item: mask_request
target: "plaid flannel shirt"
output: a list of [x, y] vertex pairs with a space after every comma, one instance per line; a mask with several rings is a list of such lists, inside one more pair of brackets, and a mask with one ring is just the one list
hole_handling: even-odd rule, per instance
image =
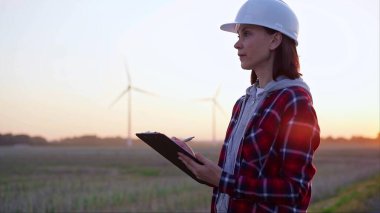
[[[311, 196], [311, 181], [316, 171], [312, 163], [314, 153], [320, 142], [320, 133], [317, 119], [310, 94], [303, 88], [298, 86], [293, 86], [268, 93], [262, 103], [249, 121], [244, 137], [240, 145], [233, 175], [223, 171], [220, 179], [219, 186], [214, 188], [211, 206], [211, 212], [216, 212], [216, 201], [218, 193], [226, 193], [230, 195], [228, 212], [306, 212]], [[233, 109], [231, 120], [227, 130], [225, 142], [221, 150], [218, 166], [223, 167], [226, 155], [226, 147], [242, 110], [242, 106], [246, 97], [242, 96], [236, 103]]]

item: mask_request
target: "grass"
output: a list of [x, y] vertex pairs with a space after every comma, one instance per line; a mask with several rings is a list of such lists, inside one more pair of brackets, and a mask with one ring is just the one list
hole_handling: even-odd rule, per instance
[[338, 191], [336, 195], [334, 196], [318, 202], [310, 206], [309, 211], [312, 212], [330, 213], [335, 212], [371, 212], [371, 207], [368, 203], [368, 201], [375, 198], [380, 196], [380, 172], [377, 175], [366, 180], [353, 184]]
[[321, 144], [321, 146], [317, 151], [314, 160], [317, 170], [317, 172], [313, 180], [312, 195], [312, 203], [323, 200], [327, 197], [335, 196], [337, 191], [354, 183], [360, 181], [367, 179], [367, 178], [377, 174], [380, 170], [380, 146], [366, 146], [359, 144]]
[[[211, 197], [211, 192], [209, 188], [192, 180], [152, 150], [148, 149], [104, 148], [53, 147], [9, 147], [0, 149], [0, 212], [70, 212], [74, 211], [85, 212], [139, 212], [143, 211], [147, 212], [183, 211], [202, 211], [208, 208]], [[217, 151], [214, 156], [207, 155], [211, 158], [216, 158]]]
[[[166, 212], [208, 212], [211, 199], [211, 188], [197, 183], [151, 149], [138, 147], [130, 149], [118, 147], [0, 147], [0, 212]], [[352, 190], [348, 187], [353, 183], [358, 183], [380, 172], [379, 150], [364, 148], [349, 148], [331, 149], [322, 146], [316, 155], [315, 162], [318, 170], [313, 183], [312, 205], [311, 209], [316, 211], [335, 212], [340, 210], [354, 201], [364, 199], [370, 196], [378, 189], [378, 185], [367, 185], [358, 188], [364, 190]], [[202, 153], [213, 161], [217, 160], [220, 147], [214, 146], [200, 146], [193, 149]]]

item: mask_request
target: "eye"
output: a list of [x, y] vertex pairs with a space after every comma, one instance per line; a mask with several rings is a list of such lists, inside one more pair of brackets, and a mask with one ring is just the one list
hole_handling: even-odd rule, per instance
[[248, 37], [250, 34], [250, 32], [248, 31], [243, 31], [242, 33], [243, 37]]
[[242, 30], [242, 31], [238, 33], [238, 38], [242, 38], [240, 37], [244, 38], [249, 37], [252, 33], [249, 31], [245, 29]]
[[238, 38], [243, 37], [243, 38], [248, 37], [251, 33], [249, 31], [245, 30], [243, 31], [238, 34]]

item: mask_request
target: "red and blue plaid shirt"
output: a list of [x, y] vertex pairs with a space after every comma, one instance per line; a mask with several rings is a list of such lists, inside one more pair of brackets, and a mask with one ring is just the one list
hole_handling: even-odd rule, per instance
[[[269, 92], [248, 123], [244, 137], [240, 145], [233, 174], [223, 171], [218, 187], [214, 188], [211, 207], [211, 212], [216, 212], [216, 200], [219, 193], [227, 193], [230, 197], [229, 201], [228, 212], [306, 212], [311, 196], [311, 181], [316, 171], [312, 162], [314, 153], [320, 143], [320, 133], [316, 114], [312, 104], [312, 99], [309, 93], [304, 88], [295, 86]], [[233, 109], [231, 120], [227, 130], [225, 142], [221, 150], [218, 166], [223, 167], [226, 156], [227, 145], [241, 112], [246, 96], [242, 96], [236, 103]]]

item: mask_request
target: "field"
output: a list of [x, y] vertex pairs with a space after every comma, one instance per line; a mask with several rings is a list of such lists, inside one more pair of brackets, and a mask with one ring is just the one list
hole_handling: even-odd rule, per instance
[[[141, 144], [132, 148], [122, 147], [61, 147], [51, 146], [31, 147], [27, 146], [5, 147], [0, 148], [0, 212], [66, 212], [70, 211], [105, 212], [205, 212], [209, 211], [211, 188], [198, 184], [152, 150]], [[380, 147], [375, 145], [343, 144], [330, 144], [326, 143], [321, 145], [315, 157], [315, 163], [318, 170], [313, 183], [312, 210], [317, 211], [323, 208], [324, 203], [338, 195], [355, 184], [359, 184], [380, 174]], [[202, 153], [215, 161], [218, 156], [220, 147], [213, 145], [199, 145], [194, 147], [195, 151]], [[380, 192], [372, 190], [369, 200], [378, 199]], [[372, 205], [367, 205], [368, 211], [376, 207], [376, 203]], [[374, 184], [379, 188], [379, 177]]]

